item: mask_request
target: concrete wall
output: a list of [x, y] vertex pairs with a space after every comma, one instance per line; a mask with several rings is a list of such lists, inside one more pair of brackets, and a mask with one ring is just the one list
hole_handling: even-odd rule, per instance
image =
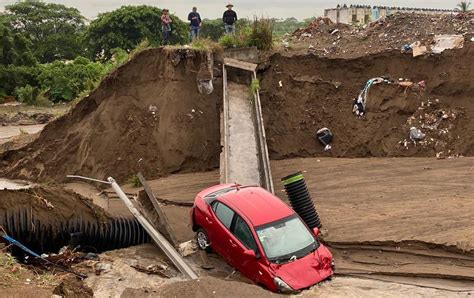
[[353, 24], [362, 25], [398, 12], [403, 13], [436, 14], [434, 15], [447, 14], [452, 14], [456, 12], [453, 10], [446, 10], [432, 9], [412, 8], [389, 7], [381, 6], [373, 6], [375, 7], [358, 5], [359, 6], [349, 6], [330, 9], [326, 9], [324, 15], [330, 19], [335, 23]]
[[224, 57], [226, 58], [230, 58], [244, 61], [252, 63], [259, 63], [258, 51], [256, 47], [247, 47], [249, 48], [244, 48], [226, 49], [224, 53]]

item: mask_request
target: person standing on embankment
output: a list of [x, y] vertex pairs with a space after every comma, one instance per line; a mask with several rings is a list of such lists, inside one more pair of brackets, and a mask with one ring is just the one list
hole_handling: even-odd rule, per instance
[[235, 11], [233, 9], [233, 5], [231, 4], [226, 5], [227, 9], [224, 13], [223, 16], [223, 20], [226, 34], [234, 34], [235, 32], [235, 24], [237, 20], [237, 15]]
[[188, 14], [188, 19], [190, 22], [190, 40], [191, 42], [197, 38], [199, 38], [199, 32], [202, 25], [202, 21], [200, 15], [197, 11], [197, 7], [193, 7], [192, 12]]
[[167, 9], [163, 9], [161, 18], [162, 28], [163, 40], [163, 44], [165, 45], [169, 44], [169, 42], [171, 35], [171, 25], [172, 21], [170, 16], [169, 15], [169, 10]]

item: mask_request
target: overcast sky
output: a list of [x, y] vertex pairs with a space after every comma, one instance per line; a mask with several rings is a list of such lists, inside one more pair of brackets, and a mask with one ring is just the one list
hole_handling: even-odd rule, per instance
[[[169, 8], [171, 12], [184, 19], [194, 5], [197, 6], [202, 18], [216, 18], [221, 17], [227, 3], [226, 1], [198, 0], [163, 0], [159, 1], [121, 0], [54, 0], [49, 2], [54, 2], [78, 8], [87, 18], [92, 19], [99, 13], [113, 10], [123, 5], [137, 5], [141, 4], [152, 5], [162, 8]], [[343, 4], [343, 1], [303, 0], [298, 1], [288, 0], [236, 0], [231, 2], [236, 6], [234, 8], [240, 17], [266, 16], [278, 18], [295, 17], [299, 19], [322, 15], [324, 9], [334, 7], [339, 3]], [[454, 8], [460, 0], [383, 0], [361, 1], [345, 2], [349, 4], [386, 5], [395, 6], [416, 7], [439, 8]], [[4, 6], [17, 2], [14, 0], [0, 0], [0, 11]]]

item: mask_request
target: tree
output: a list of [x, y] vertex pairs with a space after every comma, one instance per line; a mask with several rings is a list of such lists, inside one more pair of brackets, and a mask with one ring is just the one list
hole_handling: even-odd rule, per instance
[[[107, 60], [111, 58], [113, 49], [120, 48], [129, 52], [135, 48], [143, 40], [147, 39], [151, 45], [158, 45], [162, 43], [161, 26], [161, 18], [162, 10], [152, 6], [142, 5], [140, 6], [123, 6], [115, 11], [100, 14], [89, 26], [85, 35], [85, 43], [91, 58]], [[171, 14], [172, 24], [172, 28], [171, 43], [185, 43], [188, 39], [188, 25], [175, 16]]]
[[89, 59], [79, 56], [74, 61], [67, 63], [61, 61], [57, 61], [47, 64], [39, 65], [40, 72], [38, 76], [39, 84], [41, 86], [41, 90], [45, 91], [49, 98], [54, 102], [65, 101], [70, 101], [78, 96], [81, 92], [93, 89], [103, 76], [106, 65], [90, 61]]
[[6, 23], [0, 22], [0, 98], [6, 95], [11, 95], [17, 86], [23, 86], [27, 84], [32, 84], [36, 83], [36, 61], [30, 49], [30, 43], [24, 36], [19, 33], [13, 33]]
[[471, 3], [470, 1], [461, 1], [457, 6], [460, 11], [464, 12], [468, 12], [470, 7]]
[[10, 20], [10, 25], [14, 32], [22, 34], [31, 40], [34, 56], [42, 63], [51, 62], [58, 59], [73, 59], [84, 51], [81, 42], [81, 35], [85, 28], [85, 19], [76, 8], [67, 7], [63, 5], [51, 3], [46, 3], [36, 0], [25, 0], [6, 7], [7, 15]]
[[291, 17], [284, 20], [282, 19], [273, 19], [274, 23], [273, 32], [275, 36], [282, 36], [287, 33], [291, 33], [298, 29], [299, 28], [305, 27], [314, 19], [306, 19], [301, 22], [296, 19], [297, 18]]
[[204, 19], [202, 23], [202, 27], [200, 32], [200, 36], [206, 38], [208, 38], [215, 41], [218, 41], [220, 37], [224, 34], [224, 27], [222, 19], [213, 19], [215, 20], [208, 19]]

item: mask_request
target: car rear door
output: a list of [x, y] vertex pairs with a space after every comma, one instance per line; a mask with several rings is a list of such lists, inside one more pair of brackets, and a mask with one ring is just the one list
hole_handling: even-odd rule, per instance
[[216, 200], [212, 205], [212, 209], [217, 220], [212, 226], [212, 227], [207, 230], [209, 238], [211, 242], [211, 247], [216, 250], [216, 252], [224, 258], [228, 263], [232, 265], [230, 256], [231, 252], [230, 247], [231, 249], [230, 239], [231, 233], [230, 231], [233, 220], [235, 213], [234, 211], [224, 204]]

